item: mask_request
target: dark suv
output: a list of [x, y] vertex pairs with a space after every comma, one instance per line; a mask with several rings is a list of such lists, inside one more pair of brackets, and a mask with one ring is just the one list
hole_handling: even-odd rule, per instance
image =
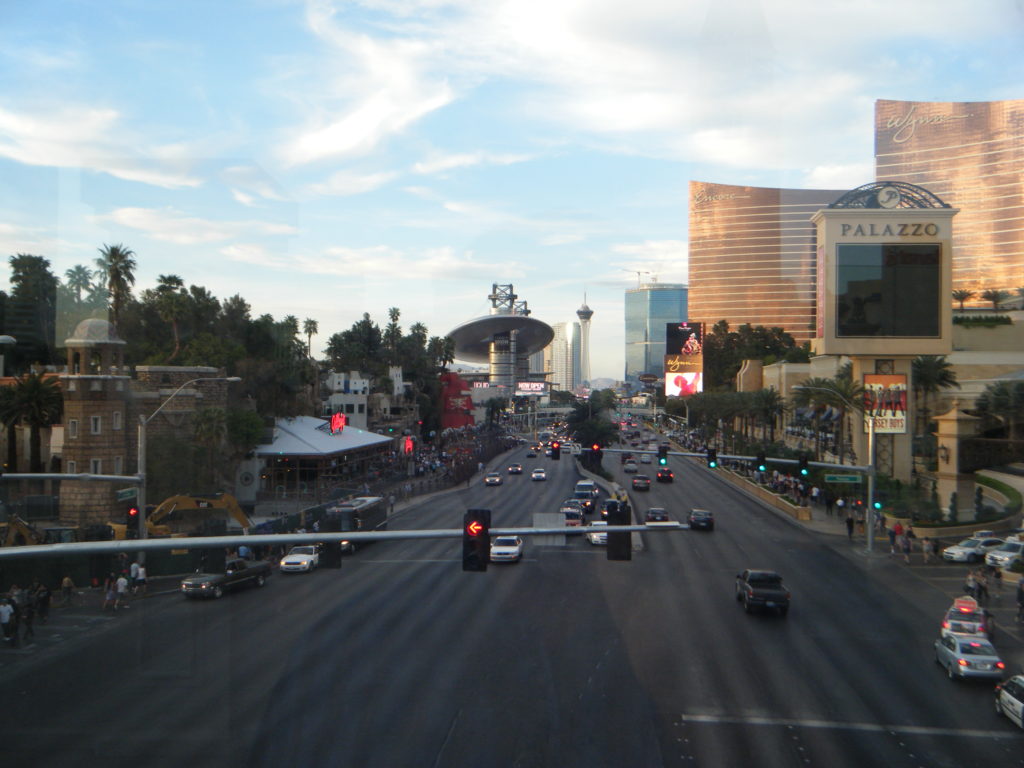
[[664, 482], [671, 483], [674, 479], [674, 475], [672, 471], [666, 467], [658, 469], [657, 473], [656, 478], [658, 482]]

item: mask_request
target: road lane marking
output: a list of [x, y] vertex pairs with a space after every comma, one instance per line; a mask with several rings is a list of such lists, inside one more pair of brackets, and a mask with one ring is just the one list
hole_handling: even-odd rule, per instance
[[779, 726], [886, 733], [896, 733], [917, 735], [1023, 739], [1024, 734], [1006, 730], [995, 731], [975, 729], [958, 729], [894, 724], [845, 722], [808, 719], [777, 718], [758, 716], [729, 716], [689, 714], [681, 713], [680, 718], [685, 723], [733, 724], [763, 726]]

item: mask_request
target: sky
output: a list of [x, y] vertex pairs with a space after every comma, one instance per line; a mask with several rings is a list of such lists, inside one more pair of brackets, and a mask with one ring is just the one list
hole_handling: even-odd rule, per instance
[[223, 299], [239, 294], [261, 315], [317, 320], [314, 354], [366, 312], [383, 327], [389, 306], [400, 308], [403, 328], [420, 321], [436, 336], [489, 311], [492, 284], [510, 284], [535, 317], [550, 323], [572, 321], [584, 298], [592, 310], [592, 376], [622, 379], [624, 291], [643, 281], [687, 283], [688, 185], [691, 180], [741, 185], [849, 189], [873, 181], [874, 100], [977, 101], [1024, 98], [1024, 2], [1020, 0], [629, 0], [238, 0], [232, 3], [203, 0], [0, 0], [0, 252], [44, 255], [59, 278], [74, 265], [92, 266], [103, 244], [123, 244], [137, 254], [136, 292], [155, 286], [158, 275], [175, 274]]

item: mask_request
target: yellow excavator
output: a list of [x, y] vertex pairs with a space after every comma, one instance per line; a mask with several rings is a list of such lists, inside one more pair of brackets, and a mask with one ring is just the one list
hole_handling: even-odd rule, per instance
[[0, 546], [10, 546], [35, 545], [43, 543], [42, 538], [35, 528], [17, 515], [11, 513], [6, 523], [0, 523]]
[[207, 522], [232, 518], [246, 534], [253, 525], [251, 519], [245, 514], [234, 495], [221, 493], [210, 495], [176, 495], [166, 499], [147, 515], [147, 532], [150, 537], [185, 535], [199, 529]]

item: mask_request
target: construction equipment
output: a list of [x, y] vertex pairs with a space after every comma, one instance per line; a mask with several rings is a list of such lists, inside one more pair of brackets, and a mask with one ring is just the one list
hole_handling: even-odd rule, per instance
[[16, 514], [10, 514], [6, 523], [0, 524], [0, 546], [38, 545], [42, 543], [42, 538], [35, 528]]
[[212, 495], [177, 495], [167, 498], [146, 516], [147, 533], [150, 537], [184, 535], [200, 529], [209, 522], [219, 519], [225, 522], [225, 516], [230, 516], [242, 529], [243, 533], [247, 533], [253, 524], [232, 494], [221, 493]]

